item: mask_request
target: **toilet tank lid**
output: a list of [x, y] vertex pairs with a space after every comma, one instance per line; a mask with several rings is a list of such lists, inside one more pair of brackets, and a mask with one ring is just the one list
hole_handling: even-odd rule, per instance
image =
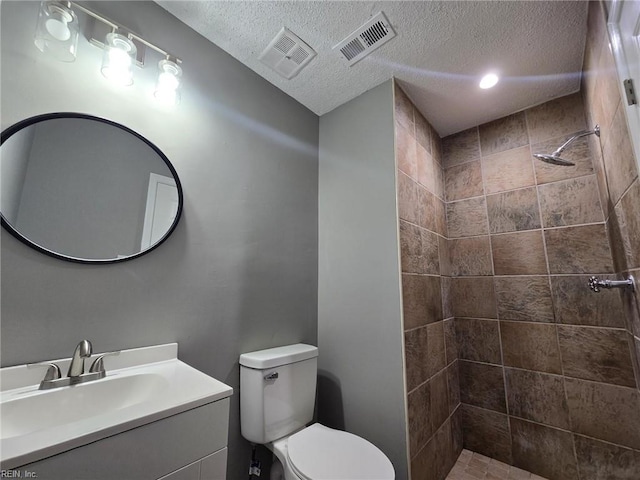
[[296, 344], [240, 354], [239, 364], [243, 366], [256, 369], [266, 369], [310, 359], [318, 356], [318, 350], [315, 346], [304, 344]]

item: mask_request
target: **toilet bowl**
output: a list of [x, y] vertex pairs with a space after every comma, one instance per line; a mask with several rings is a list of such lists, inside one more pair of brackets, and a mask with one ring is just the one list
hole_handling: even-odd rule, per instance
[[326, 427], [317, 422], [287, 437], [275, 441], [267, 445], [281, 464], [273, 463], [271, 480], [394, 480], [394, 470], [392, 464], [382, 451], [366, 440], [350, 433]]
[[262, 444], [271, 449], [277, 459], [272, 468], [272, 480], [366, 480], [393, 480], [395, 476], [393, 465], [382, 451], [367, 440], [351, 433], [329, 428], [318, 423], [312, 424], [316, 393], [318, 348], [303, 343], [242, 354], [240, 358], [240, 402], [241, 430], [244, 438], [255, 444]]

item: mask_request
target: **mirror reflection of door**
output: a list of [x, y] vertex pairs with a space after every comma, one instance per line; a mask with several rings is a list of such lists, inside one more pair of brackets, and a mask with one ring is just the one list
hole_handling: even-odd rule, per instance
[[640, 0], [615, 0], [611, 3], [608, 26], [612, 49], [616, 64], [623, 101], [621, 107], [625, 109], [629, 130], [634, 148], [638, 167], [640, 171]]
[[173, 178], [160, 175], [154, 173], [150, 173], [149, 183], [141, 245], [141, 250], [145, 250], [159, 241], [169, 230], [175, 219], [178, 209], [178, 198], [176, 182]]

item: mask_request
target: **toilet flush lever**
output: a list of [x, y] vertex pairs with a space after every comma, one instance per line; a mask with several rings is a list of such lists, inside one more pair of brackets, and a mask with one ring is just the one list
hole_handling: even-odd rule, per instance
[[272, 373], [265, 375], [263, 378], [268, 381], [269, 380], [273, 380], [277, 379], [279, 375], [278, 372], [272, 372]]

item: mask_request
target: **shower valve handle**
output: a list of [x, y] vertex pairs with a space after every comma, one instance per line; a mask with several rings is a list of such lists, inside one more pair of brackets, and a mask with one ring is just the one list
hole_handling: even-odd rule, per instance
[[629, 288], [632, 292], [635, 288], [635, 281], [633, 276], [629, 274], [629, 277], [625, 280], [600, 280], [595, 276], [591, 276], [588, 282], [590, 289], [597, 293], [601, 291], [602, 288], [606, 289], [617, 288]]

